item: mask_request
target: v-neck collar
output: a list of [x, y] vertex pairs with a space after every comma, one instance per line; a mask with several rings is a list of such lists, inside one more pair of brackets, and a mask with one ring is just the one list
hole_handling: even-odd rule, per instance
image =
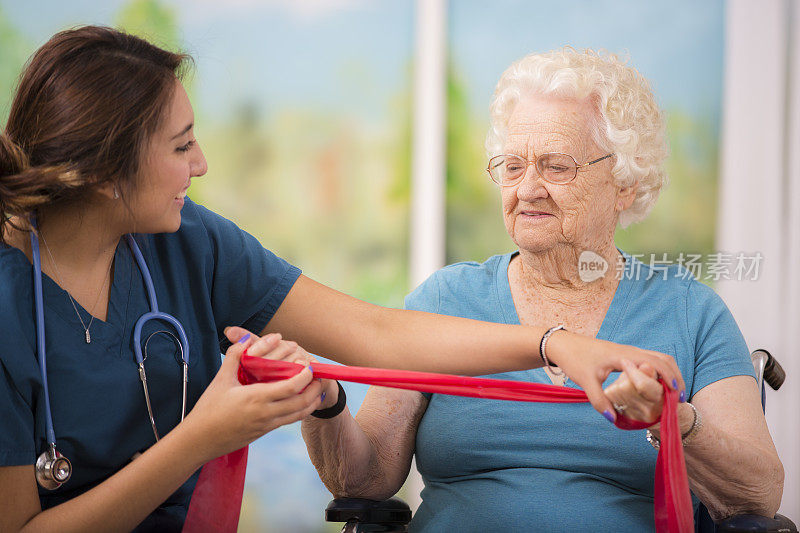
[[[114, 259], [114, 274], [111, 283], [106, 320], [102, 320], [96, 317], [92, 320], [91, 314], [53, 279], [45, 273], [42, 273], [42, 292], [45, 314], [50, 313], [67, 324], [69, 329], [81, 337], [85, 337], [85, 329], [76, 313], [76, 309], [87, 326], [91, 320], [90, 334], [92, 342], [106, 342], [118, 339], [124, 327], [131, 283], [131, 265], [132, 257], [127, 245], [121, 239], [116, 248]], [[23, 251], [15, 247], [6, 245], [7, 249], [12, 251], [8, 258], [16, 258], [22, 267], [30, 270], [31, 288], [33, 292], [33, 266]]]
[[[635, 259], [623, 251], [618, 249], [625, 260], [625, 266], [611, 303], [604, 317], [600, 328], [595, 338], [610, 341], [615, 337], [626, 308], [632, 285], [632, 275]], [[516, 251], [501, 256], [501, 260], [497, 262], [495, 274], [495, 291], [505, 323], [519, 325], [521, 322], [514, 302], [508, 277], [508, 271], [511, 259], [520, 253]], [[552, 383], [542, 368], [532, 370], [536, 376], [542, 378], [548, 384]]]
[[[611, 303], [596, 336], [597, 339], [612, 340], [616, 333], [622, 316], [626, 307], [632, 284], [630, 282], [634, 258], [623, 251], [619, 250], [625, 260], [624, 270]], [[511, 259], [520, 253], [516, 251], [504, 255], [497, 264], [495, 274], [495, 291], [506, 322], [510, 324], [520, 324], [519, 316], [514, 303], [508, 276], [508, 271]]]

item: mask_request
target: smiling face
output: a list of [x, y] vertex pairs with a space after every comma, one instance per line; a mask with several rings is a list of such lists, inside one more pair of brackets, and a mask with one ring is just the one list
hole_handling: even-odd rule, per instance
[[[619, 212], [634, 200], [630, 189], [621, 190], [615, 183], [611, 172], [613, 157], [579, 170], [575, 179], [567, 184], [551, 184], [540, 178], [534, 165], [529, 165], [523, 178], [517, 185], [502, 188], [502, 203], [505, 226], [510, 236], [520, 249], [534, 253], [546, 252], [562, 247], [571, 247], [579, 253], [587, 249], [597, 251], [604, 249], [613, 238]], [[528, 96], [522, 98], [511, 115], [502, 153], [518, 155], [530, 161], [547, 152], [557, 152], [571, 155], [580, 165], [606, 155], [592, 140], [591, 129], [593, 108], [590, 101], [544, 96]]]
[[129, 203], [132, 211], [135, 215], [136, 232], [149, 233], [173, 232], [179, 230], [181, 219], [180, 212], [192, 177], [203, 176], [207, 170], [207, 163], [194, 135], [194, 113], [186, 92], [180, 83], [176, 78], [174, 90], [163, 121], [153, 135], [145, 152], [135, 191], [131, 196]]

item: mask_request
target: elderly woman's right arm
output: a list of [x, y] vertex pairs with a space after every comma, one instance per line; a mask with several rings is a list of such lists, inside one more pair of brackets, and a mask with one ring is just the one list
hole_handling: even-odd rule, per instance
[[[427, 407], [428, 400], [419, 392], [371, 386], [355, 418], [350, 413], [348, 408], [338, 415], [330, 419], [305, 418], [302, 423], [302, 433], [311, 459], [328, 490], [337, 497], [357, 497], [380, 500], [393, 496], [400, 488], [408, 475], [415, 446], [417, 427]], [[335, 404], [336, 398], [326, 398], [325, 404]]]

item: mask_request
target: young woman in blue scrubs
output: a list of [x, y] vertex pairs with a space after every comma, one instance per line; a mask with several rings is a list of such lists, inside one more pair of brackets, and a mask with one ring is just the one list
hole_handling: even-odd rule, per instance
[[[280, 425], [297, 421], [330, 403], [321, 401], [322, 386], [307, 370], [286, 382], [240, 386], [236, 378], [238, 359], [251, 340], [225, 337], [225, 327], [236, 325], [264, 335], [275, 333], [343, 363], [468, 374], [487, 374], [542, 366], [537, 347], [547, 328], [500, 325], [373, 306], [313, 282], [227, 220], [186, 198], [191, 179], [206, 174], [207, 164], [195, 138], [193, 110], [178, 77], [188, 57], [164, 51], [136, 37], [105, 28], [82, 27], [57, 34], [33, 56], [21, 78], [0, 145], [0, 393], [0, 531], [168, 530], [181, 528], [199, 467], [209, 460], [239, 448]], [[547, 344], [548, 357], [586, 390], [594, 407], [610, 416], [613, 408], [601, 389], [602, 380], [624, 360], [649, 364], [678, 389], [685, 387], [672, 357], [560, 331]], [[155, 429], [151, 424], [134, 351], [134, 326], [150, 309], [146, 278], [132, 251], [141, 250], [160, 309], [177, 318], [184, 327], [190, 350], [176, 347], [174, 329], [160, 321], [147, 321], [140, 334]], [[37, 487], [33, 463], [47, 447], [46, 426], [51, 417], [58, 451], [72, 461], [73, 477], [53, 491]], [[47, 387], [38, 360], [34, 280], [34, 260], [41, 262]], [[182, 356], [187, 360], [187, 417], [182, 421]], [[285, 351], [297, 346], [274, 335], [263, 341]], [[49, 392], [50, 418], [47, 414], [45, 391]], [[228, 348], [221, 367], [219, 353]]]

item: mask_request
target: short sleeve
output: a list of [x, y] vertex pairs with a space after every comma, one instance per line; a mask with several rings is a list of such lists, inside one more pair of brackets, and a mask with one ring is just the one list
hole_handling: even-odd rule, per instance
[[731, 313], [723, 301], [712, 289], [701, 283], [694, 281], [689, 284], [687, 299], [687, 321], [690, 339], [695, 338], [695, 356], [694, 377], [690, 397], [709, 384], [725, 378], [740, 375], [755, 376], [747, 345]]
[[254, 332], [260, 332], [274, 315], [300, 274], [300, 270], [263, 247], [256, 238], [241, 229], [232, 222], [199, 205], [197, 209], [210, 241], [213, 257], [213, 270], [211, 286], [211, 301], [218, 337], [224, 346], [226, 342], [223, 332], [225, 327], [237, 325]]
[[35, 463], [34, 417], [31, 407], [26, 403], [13, 382], [4, 364], [0, 360], [0, 412], [2, 416], [0, 420], [0, 466], [15, 466], [31, 464]]
[[404, 305], [405, 309], [436, 313], [440, 313], [440, 292], [437, 272], [433, 274], [428, 278], [413, 291], [406, 296]]
[[[406, 296], [404, 304], [405, 309], [429, 312], [434, 313], [438, 313], [440, 309], [440, 294], [437, 273], [434, 273], [411, 293]], [[432, 394], [427, 392], [420, 393], [430, 402]]]

